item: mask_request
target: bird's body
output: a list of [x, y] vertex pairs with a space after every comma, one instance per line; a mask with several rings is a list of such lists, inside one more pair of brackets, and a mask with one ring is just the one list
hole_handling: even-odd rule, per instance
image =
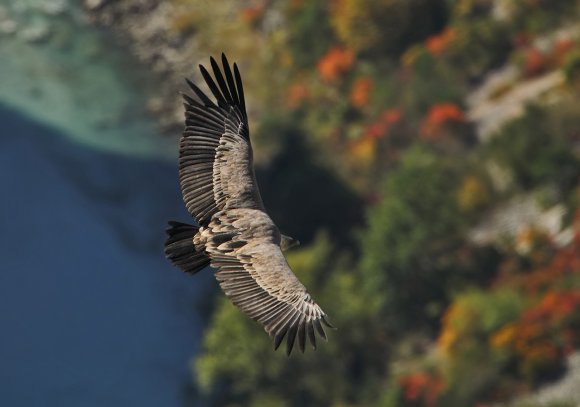
[[233, 74], [226, 58], [222, 54], [222, 62], [225, 78], [215, 60], [210, 59], [217, 85], [204, 67], [200, 66], [201, 72], [217, 103], [212, 102], [194, 83], [188, 82], [200, 101], [184, 95], [186, 111], [186, 128], [180, 142], [179, 172], [181, 189], [186, 207], [198, 223], [198, 227], [171, 221], [164, 252], [171, 262], [186, 272], [195, 273], [209, 265], [216, 269], [215, 275], [225, 293], [242, 311], [261, 324], [274, 340], [277, 349], [283, 338], [287, 338], [287, 353], [291, 352], [296, 337], [303, 352], [307, 335], [314, 348], [316, 333], [326, 339], [321, 322], [329, 326], [326, 316], [292, 272], [281, 251], [295, 244], [294, 239], [282, 235], [265, 211], [255, 177], [242, 81], [235, 63]]

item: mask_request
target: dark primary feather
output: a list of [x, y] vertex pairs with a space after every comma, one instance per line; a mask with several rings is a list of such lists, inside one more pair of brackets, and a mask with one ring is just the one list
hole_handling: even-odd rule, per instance
[[227, 196], [237, 200], [236, 205], [257, 208], [263, 208], [254, 176], [251, 147], [242, 85], [237, 67], [234, 63], [234, 77], [226, 57], [222, 56], [223, 69], [225, 73], [225, 79], [215, 59], [211, 58], [211, 64], [215, 81], [204, 67], [200, 65], [200, 70], [207, 85], [217, 102], [213, 102], [199, 87], [189, 80], [187, 82], [199, 100], [194, 99], [188, 95], [183, 95], [186, 112], [186, 127], [180, 143], [180, 182], [185, 204], [188, 210], [201, 226], [206, 225], [214, 214], [225, 207]]

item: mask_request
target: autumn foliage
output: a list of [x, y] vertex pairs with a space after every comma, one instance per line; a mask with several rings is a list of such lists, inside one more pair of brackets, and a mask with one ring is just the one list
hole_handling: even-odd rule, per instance
[[371, 79], [367, 77], [364, 77], [356, 79], [352, 87], [350, 98], [352, 105], [358, 108], [364, 108], [369, 104], [371, 91], [372, 89], [373, 83]]
[[420, 406], [431, 407], [435, 406], [438, 399], [444, 389], [444, 383], [441, 377], [425, 372], [419, 372], [407, 375], [400, 378], [400, 384], [402, 388], [404, 401], [411, 406]]
[[319, 61], [317, 67], [320, 74], [323, 79], [329, 82], [335, 82], [339, 80], [343, 74], [347, 73], [351, 68], [354, 62], [355, 58], [354, 52], [348, 49], [339, 47], [334, 47], [327, 52]]
[[309, 93], [308, 89], [306, 85], [302, 83], [294, 83], [288, 88], [287, 95], [287, 102], [289, 107], [294, 108], [299, 106], [309, 97]]
[[376, 139], [380, 138], [387, 137], [394, 126], [401, 122], [403, 118], [403, 113], [400, 109], [394, 108], [385, 110], [380, 116], [378, 120], [371, 124], [366, 127], [365, 132], [365, 136], [369, 138]]
[[580, 290], [569, 290], [547, 292], [536, 305], [532, 306], [523, 313], [518, 321], [508, 324], [495, 333], [490, 339], [490, 344], [496, 349], [512, 352], [519, 364], [521, 373], [530, 380], [534, 381], [543, 374], [549, 373], [563, 364], [563, 357], [579, 347], [580, 343]]
[[[332, 313], [333, 321], [341, 330], [309, 357], [289, 359], [268, 353], [271, 344], [240, 315], [232, 311], [226, 320], [214, 315], [207, 331], [197, 374], [203, 378], [217, 405], [372, 405], [414, 407], [478, 406], [499, 404], [550, 379], [563, 366], [568, 352], [580, 350], [580, 233], [571, 239], [571, 214], [579, 200], [572, 195], [580, 167], [574, 147], [578, 142], [580, 44], [571, 30], [563, 29], [574, 14], [538, 19], [571, 0], [508, 1], [502, 18], [494, 0], [353, 0], [270, 2], [259, 1], [240, 5], [236, 16], [251, 36], [227, 39], [239, 42], [240, 54], [249, 49], [238, 62], [246, 83], [261, 186], [280, 202], [269, 205], [282, 229], [298, 237], [286, 206], [298, 187], [316, 192], [333, 186], [342, 194], [359, 198], [357, 210], [365, 205], [366, 221], [345, 223], [346, 199], [327, 199], [327, 194], [302, 194], [312, 215], [311, 203], [326, 202], [313, 219], [306, 216], [297, 231], [334, 230], [336, 223], [348, 238], [348, 245], [330, 233], [331, 256], [312, 256], [300, 277], [319, 290], [311, 294]], [[562, 84], [541, 95], [517, 119], [493, 120], [511, 97], [530, 84], [526, 80], [563, 68], [570, 84], [576, 84], [578, 95], [560, 95], [570, 89]], [[542, 223], [528, 224], [509, 211], [512, 200], [529, 197], [543, 209], [562, 206], [561, 231], [557, 236]], [[304, 251], [288, 254], [290, 264], [316, 246], [302, 238]], [[318, 218], [332, 209], [337, 220], [324, 223]], [[312, 161], [317, 166], [303, 174], [295, 171]], [[233, 336], [240, 339], [235, 350], [226, 341]], [[481, 106], [493, 108], [483, 118], [478, 114]], [[311, 155], [306, 161], [300, 143]], [[498, 134], [481, 135], [492, 127]], [[282, 195], [273, 188], [284, 184]], [[314, 259], [324, 259], [322, 268]]]
[[431, 108], [422, 122], [420, 128], [420, 135], [426, 139], [435, 139], [442, 135], [442, 134], [449, 125], [465, 123], [466, 119], [464, 111], [457, 105], [453, 103], [441, 103], [431, 107]]
[[533, 77], [562, 66], [568, 54], [573, 50], [576, 45], [575, 41], [569, 38], [563, 38], [553, 42], [548, 50], [540, 49], [532, 45], [524, 51], [524, 60], [523, 73], [525, 77]]
[[452, 27], [447, 27], [445, 30], [438, 34], [430, 37], [425, 41], [425, 46], [429, 53], [435, 56], [439, 56], [456, 40], [457, 36], [456, 30]]

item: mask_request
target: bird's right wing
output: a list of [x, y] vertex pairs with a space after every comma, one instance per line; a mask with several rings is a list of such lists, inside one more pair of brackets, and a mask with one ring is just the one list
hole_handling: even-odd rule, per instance
[[193, 83], [187, 81], [199, 100], [184, 94], [186, 113], [186, 127], [180, 142], [179, 163], [180, 184], [185, 204], [188, 210], [200, 225], [206, 225], [217, 211], [232, 208], [248, 208], [264, 210], [254, 173], [252, 154], [242, 81], [236, 64], [233, 65], [233, 74], [225, 55], [222, 54], [223, 75], [215, 60], [211, 57], [211, 64], [216, 81], [214, 81], [206, 69], [200, 64], [200, 70], [205, 81], [216, 100], [217, 104]]
[[330, 327], [324, 312], [313, 300], [303, 285], [291, 271], [278, 244], [265, 235], [256, 236], [253, 232], [252, 224], [260, 228], [267, 227], [271, 222], [267, 215], [261, 211], [241, 209], [217, 214], [204, 232], [210, 236], [206, 245], [206, 250], [211, 259], [211, 266], [217, 269], [215, 275], [227, 297], [241, 310], [264, 327], [265, 331], [274, 339], [275, 349], [279, 347], [285, 336], [287, 354], [291, 352], [296, 339], [303, 353], [307, 336], [312, 346], [316, 347], [316, 333], [326, 341], [326, 336], [321, 322]]

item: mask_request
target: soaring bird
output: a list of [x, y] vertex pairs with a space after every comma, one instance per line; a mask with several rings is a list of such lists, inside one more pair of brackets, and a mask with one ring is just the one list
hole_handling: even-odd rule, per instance
[[297, 244], [296, 240], [282, 234], [265, 211], [253, 169], [253, 157], [242, 81], [237, 65], [233, 63], [233, 73], [226, 57], [222, 54], [223, 74], [216, 60], [210, 59], [215, 81], [203, 65], [199, 66], [203, 78], [215, 99], [215, 103], [193, 82], [185, 79], [199, 100], [183, 93], [186, 121], [186, 127], [180, 141], [179, 162], [179, 179], [184, 202], [188, 211], [197, 222], [197, 227], [170, 220], [165, 245], [165, 254], [171, 262], [185, 272], [195, 274], [209, 265], [215, 270], [214, 274], [227, 297], [247, 315], [262, 325], [274, 341], [274, 348], [278, 349], [285, 336], [287, 355], [291, 353], [296, 339], [303, 353], [307, 336], [312, 346], [316, 348], [316, 333], [326, 341], [326, 335], [322, 324], [331, 327], [324, 312], [314, 301], [288, 266], [282, 251]]

